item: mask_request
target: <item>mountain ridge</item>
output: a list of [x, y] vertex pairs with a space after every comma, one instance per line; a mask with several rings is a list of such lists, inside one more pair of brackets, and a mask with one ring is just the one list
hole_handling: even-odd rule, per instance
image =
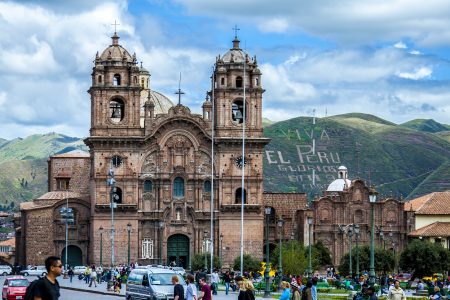
[[[299, 117], [273, 123], [264, 127], [264, 136], [272, 139], [264, 152], [264, 190], [275, 192], [305, 192], [311, 197], [321, 194], [336, 177], [338, 165], [347, 165], [350, 179], [361, 178], [376, 186], [384, 194], [411, 198], [435, 191], [450, 189], [450, 131], [431, 132], [419, 130], [390, 122], [369, 114], [352, 113], [321, 118], [317, 118], [314, 126], [312, 117]], [[0, 209], [8, 207], [38, 197], [47, 191], [47, 160], [49, 156], [77, 149], [88, 151], [81, 138], [51, 132], [46, 134], [38, 134], [10, 140], [0, 139]], [[315, 141], [315, 150], [311, 149], [313, 137]]]

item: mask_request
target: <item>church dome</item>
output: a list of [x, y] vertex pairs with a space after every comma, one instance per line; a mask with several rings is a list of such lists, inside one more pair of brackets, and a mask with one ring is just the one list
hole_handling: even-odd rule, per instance
[[116, 33], [115, 33], [112, 38], [112, 45], [111, 45], [104, 50], [100, 56], [100, 60], [102, 61], [106, 61], [110, 60], [115, 61], [121, 61], [132, 62], [134, 61], [133, 57], [129, 54], [129, 52], [118, 43], [119, 37]]
[[164, 114], [168, 113], [169, 109], [174, 106], [174, 105], [169, 98], [158, 92], [151, 89], [150, 94], [150, 99], [154, 104], [155, 106], [154, 111], [155, 115], [160, 114]]
[[335, 180], [328, 186], [327, 191], [332, 192], [339, 192], [349, 188], [351, 184], [351, 181], [348, 179], [344, 179], [340, 178]]
[[348, 179], [348, 169], [344, 166], [340, 166], [338, 169], [338, 179], [335, 180], [328, 186], [327, 191], [332, 192], [340, 192], [344, 190], [344, 189], [348, 189], [351, 185], [351, 180]]
[[244, 62], [245, 58], [245, 53], [239, 47], [239, 41], [236, 36], [233, 42], [233, 48], [232, 48], [227, 52], [221, 58], [224, 63], [229, 63], [231, 62], [240, 63]]

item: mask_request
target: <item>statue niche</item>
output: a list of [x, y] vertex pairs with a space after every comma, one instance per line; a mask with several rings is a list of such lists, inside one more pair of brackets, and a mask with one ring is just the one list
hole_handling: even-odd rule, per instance
[[169, 155], [170, 164], [174, 169], [178, 167], [182, 167], [182, 168], [186, 169], [190, 161], [193, 161], [193, 147], [192, 143], [189, 139], [182, 135], [174, 135], [167, 140], [165, 147], [165, 149]]

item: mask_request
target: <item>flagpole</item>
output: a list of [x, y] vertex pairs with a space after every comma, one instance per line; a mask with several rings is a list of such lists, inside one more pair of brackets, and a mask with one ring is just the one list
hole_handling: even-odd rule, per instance
[[212, 89], [211, 100], [212, 104], [211, 121], [211, 194], [211, 226], [210, 230], [211, 234], [210, 233], [211, 238], [210, 255], [210, 273], [211, 275], [213, 270], [214, 250], [214, 115], [215, 117], [214, 110], [214, 102], [215, 80], [214, 67], [213, 65], [212, 84]]
[[244, 179], [246, 159], [245, 156], [245, 135], [246, 113], [246, 59], [246, 55], [244, 52], [243, 71], [243, 107], [242, 138], [242, 158], [241, 181], [241, 230], [240, 253], [240, 268], [241, 276], [243, 275], [244, 261], [243, 257], [244, 253], [244, 204], [245, 200]]

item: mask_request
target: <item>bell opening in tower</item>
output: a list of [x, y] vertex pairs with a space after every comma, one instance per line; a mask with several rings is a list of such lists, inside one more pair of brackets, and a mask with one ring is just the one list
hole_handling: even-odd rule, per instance
[[241, 100], [235, 100], [232, 105], [232, 118], [233, 122], [235, 122], [239, 124], [243, 123], [244, 117], [246, 120], [246, 116], [244, 116], [244, 108], [243, 101]]
[[110, 118], [113, 123], [118, 123], [122, 121], [124, 117], [124, 104], [123, 100], [117, 98], [110, 101]]

